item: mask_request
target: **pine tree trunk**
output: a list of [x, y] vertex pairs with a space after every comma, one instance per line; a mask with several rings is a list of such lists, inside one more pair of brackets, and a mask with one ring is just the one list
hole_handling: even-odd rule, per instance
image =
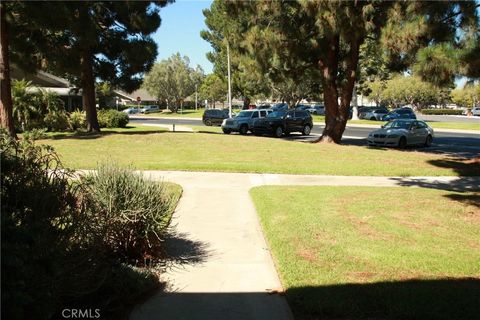
[[342, 111], [338, 102], [338, 94], [337, 79], [338, 69], [339, 47], [340, 43], [339, 36], [333, 36], [328, 47], [328, 52], [325, 60], [319, 60], [319, 66], [322, 72], [322, 83], [324, 91], [325, 115], [325, 127], [320, 138], [317, 142], [335, 143], [339, 144], [346, 125], [347, 118]]
[[83, 107], [86, 113], [87, 131], [90, 132], [100, 132], [100, 129], [97, 117], [97, 112], [95, 104], [95, 91], [93, 71], [92, 56], [90, 52], [86, 46], [82, 51], [81, 64], [81, 79], [82, 87]]
[[335, 143], [339, 144], [345, 129], [349, 114], [349, 108], [356, 78], [356, 71], [358, 63], [361, 38], [353, 38], [350, 44], [350, 49], [346, 63], [346, 82], [341, 89], [340, 104], [338, 100], [339, 97], [337, 83], [338, 65], [339, 47], [340, 45], [338, 37], [333, 37], [329, 47], [329, 51], [325, 61], [319, 61], [319, 65], [323, 73], [324, 103], [325, 101], [325, 127], [319, 142]]
[[0, 123], [1, 127], [5, 128], [11, 137], [16, 138], [16, 136], [13, 119], [13, 106], [11, 92], [11, 82], [10, 73], [9, 54], [8, 50], [9, 44], [8, 39], [7, 26], [5, 16], [5, 4], [0, 3], [0, 12], [1, 20], [0, 33], [1, 31], [0, 40], [0, 111]]

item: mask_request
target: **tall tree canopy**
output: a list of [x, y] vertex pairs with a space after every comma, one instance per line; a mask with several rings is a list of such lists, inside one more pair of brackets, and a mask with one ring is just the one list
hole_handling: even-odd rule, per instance
[[194, 69], [189, 66], [190, 62], [187, 56], [182, 57], [178, 52], [167, 59], [155, 64], [150, 72], [146, 76], [143, 86], [149, 93], [160, 101], [165, 101], [171, 106], [173, 111], [176, 111], [182, 104], [184, 100], [195, 92], [195, 84], [197, 84], [197, 90], [203, 75], [203, 70], [198, 66]]
[[[317, 81], [322, 84], [324, 102], [326, 107], [325, 128], [320, 141], [339, 143], [347, 122], [353, 88], [358, 76], [358, 68], [360, 48], [367, 38], [381, 45], [382, 51], [386, 54], [388, 70], [404, 70], [413, 66], [426, 78], [441, 84], [452, 80], [452, 76], [459, 73], [461, 68], [456, 68], [453, 73], [448, 70], [448, 64], [444, 64], [439, 53], [435, 59], [427, 51], [442, 47], [453, 48], [462, 58], [457, 61], [466, 69], [475, 61], [472, 57], [475, 52], [467, 48], [474, 48], [478, 40], [478, 20], [475, 2], [365, 1], [252, 1], [232, 2], [216, 0], [211, 7], [221, 6], [230, 20], [220, 31], [224, 36], [228, 34], [230, 46], [238, 55], [246, 55], [256, 60], [260, 74], [265, 74], [272, 79], [288, 78], [297, 83], [300, 78], [305, 76], [307, 70], [315, 70]], [[421, 55], [426, 56], [422, 63]]]
[[[30, 2], [13, 1], [4, 4], [7, 24], [12, 27], [7, 29], [9, 33], [5, 35], [10, 39], [19, 35], [11, 32], [21, 26], [32, 41], [35, 51], [45, 67], [54, 73], [68, 77], [81, 86], [87, 119], [87, 127], [89, 131], [99, 131], [95, 105], [95, 79], [99, 78], [109, 82], [115, 87], [119, 87], [131, 92], [139, 87], [142, 81], [142, 74], [150, 69], [156, 57], [158, 47], [150, 36], [160, 25], [159, 8], [173, 1], [167, 0], [159, 1], [72, 1], [54, 2], [50, 1]], [[13, 56], [24, 56], [29, 47], [23, 46], [21, 42], [12, 41], [10, 50]], [[30, 22], [26, 26], [25, 21]]]

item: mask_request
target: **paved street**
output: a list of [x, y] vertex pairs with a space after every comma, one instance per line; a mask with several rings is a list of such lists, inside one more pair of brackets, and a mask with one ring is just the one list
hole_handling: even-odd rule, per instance
[[[463, 157], [474, 157], [480, 155], [480, 133], [461, 133], [445, 131], [439, 129], [435, 131], [435, 138], [432, 147], [420, 149], [425, 152], [431, 152]], [[188, 126], [203, 126], [202, 121], [197, 119], [177, 119], [155, 118], [151, 118], [136, 116], [130, 120], [132, 123], [159, 124], [165, 125], [172, 124]], [[374, 128], [350, 126], [346, 128], [343, 139], [343, 143], [347, 144], [362, 145], [366, 145], [365, 139]], [[315, 135], [320, 135], [324, 127], [320, 125], [315, 125], [312, 131], [313, 136], [309, 137], [305, 137], [294, 134], [286, 139], [295, 140], [311, 140], [316, 138]], [[413, 150], [412, 147], [406, 150]], [[480, 125], [480, 117], [478, 120]], [[379, 121], [379, 126], [382, 124]]]

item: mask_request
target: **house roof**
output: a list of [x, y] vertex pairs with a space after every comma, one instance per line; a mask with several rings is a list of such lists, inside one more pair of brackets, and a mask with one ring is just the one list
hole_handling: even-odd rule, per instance
[[157, 99], [149, 94], [145, 89], [140, 88], [140, 89], [137, 90], [127, 95], [131, 96], [133, 101], [136, 101], [138, 96], [143, 101], [157, 101]]
[[71, 88], [72, 86], [68, 80], [58, 77], [46, 72], [42, 71], [38, 71], [34, 74], [28, 73], [12, 65], [11, 70], [11, 78], [21, 80], [19, 79], [24, 79], [28, 81], [31, 81], [32, 85], [42, 87]]

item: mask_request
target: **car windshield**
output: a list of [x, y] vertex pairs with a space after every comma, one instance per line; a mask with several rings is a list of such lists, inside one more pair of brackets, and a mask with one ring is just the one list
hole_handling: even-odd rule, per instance
[[254, 112], [252, 111], [242, 111], [236, 116], [239, 117], [251, 117], [251, 114]]
[[409, 129], [412, 123], [412, 121], [393, 121], [388, 123], [383, 127], [386, 129]]
[[269, 118], [275, 118], [282, 117], [287, 113], [283, 111], [274, 111], [270, 113], [266, 116]]

